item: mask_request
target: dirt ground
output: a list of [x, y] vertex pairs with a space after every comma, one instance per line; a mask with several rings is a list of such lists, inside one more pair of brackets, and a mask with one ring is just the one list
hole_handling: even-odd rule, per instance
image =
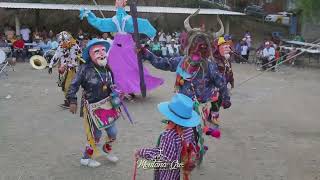
[[[131, 179], [133, 167], [133, 153], [136, 148], [154, 146], [159, 134], [163, 129], [163, 125], [159, 122], [162, 118], [155, 108], [158, 102], [170, 100], [174, 82], [174, 74], [157, 70], [147, 65], [153, 74], [163, 77], [166, 81], [164, 85], [155, 91], [149, 93], [146, 99], [138, 98], [135, 103], [127, 103], [136, 123], [133, 127], [127, 121], [120, 119], [117, 124], [119, 130], [118, 141], [114, 148], [120, 160], [117, 164], [113, 164], [102, 158], [98, 158], [102, 163], [101, 167], [94, 169], [81, 167], [79, 161], [85, 141], [82, 119], [78, 115], [73, 115], [57, 106], [63, 101], [63, 94], [56, 84], [56, 74], [48, 75], [47, 70], [33, 70], [28, 63], [19, 64], [15, 67], [15, 72], [9, 71], [9, 78], [0, 78], [0, 179], [7, 180], [122, 180]], [[206, 139], [209, 148], [203, 164], [200, 168], [193, 171], [192, 179], [211, 180], [320, 180], [320, 111], [319, 107], [320, 97], [320, 69], [301, 69], [284, 67], [278, 72], [268, 72], [259, 77], [232, 91], [232, 109], [222, 111], [222, 136], [221, 140]], [[252, 65], [242, 64], [234, 64], [236, 84], [258, 73]], [[152, 180], [152, 171], [139, 169], [137, 180]]]

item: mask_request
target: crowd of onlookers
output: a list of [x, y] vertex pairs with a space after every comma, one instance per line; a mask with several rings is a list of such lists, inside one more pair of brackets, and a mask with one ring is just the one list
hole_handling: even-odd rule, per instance
[[[56, 37], [56, 33], [51, 30], [47, 31], [46, 27], [42, 27], [40, 31], [36, 28], [33, 30], [23, 25], [20, 30], [20, 34], [16, 34], [12, 27], [6, 26], [4, 29], [3, 33], [0, 33], [0, 48], [14, 57], [20, 57], [23, 59], [29, 58], [34, 54], [32, 50], [36, 49], [36, 53], [42, 55], [50, 50], [54, 50], [59, 46]], [[239, 63], [248, 63], [249, 61], [250, 52], [255, 51], [256, 56], [262, 60], [263, 64], [270, 64], [275, 65], [280, 56], [280, 49], [279, 47], [280, 39], [272, 36], [268, 39], [265, 39], [258, 48], [254, 49], [252, 45], [253, 41], [252, 34], [247, 30], [239, 41], [235, 42], [234, 37], [227, 35], [224, 36], [225, 40], [229, 42], [232, 50], [232, 61]], [[155, 54], [162, 57], [174, 57], [183, 55], [181, 45], [187, 36], [187, 32], [178, 30], [173, 32], [165, 32], [161, 30], [156, 37], [151, 40], [148, 38], [141, 37], [141, 43], [146, 46]], [[104, 39], [110, 42], [113, 40], [113, 34], [110, 33], [94, 34], [85, 33], [80, 29], [77, 34], [72, 35], [77, 41], [82, 50], [88, 41], [93, 38]]]
[[155, 55], [163, 57], [174, 57], [182, 55], [181, 48], [181, 39], [183, 35], [187, 32], [182, 31], [182, 32], [178, 30], [172, 33], [160, 31], [157, 35], [153, 40], [148, 40], [142, 41], [143, 44], [148, 46], [149, 48]]
[[20, 34], [15, 32], [14, 28], [7, 26], [4, 27], [3, 33], [0, 33], [0, 48], [7, 53], [7, 55], [15, 58], [19, 58], [23, 60], [30, 57], [34, 51], [35, 52], [42, 54], [52, 49], [56, 49], [58, 46], [58, 42], [57, 42], [55, 33], [51, 30], [47, 31], [46, 27], [43, 27], [40, 31], [37, 29], [32, 30], [26, 26], [23, 25], [20, 30]]

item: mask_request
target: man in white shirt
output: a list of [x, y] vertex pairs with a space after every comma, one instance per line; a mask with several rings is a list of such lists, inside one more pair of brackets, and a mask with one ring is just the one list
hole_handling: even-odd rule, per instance
[[166, 35], [166, 40], [167, 44], [171, 44], [170, 43], [172, 39], [172, 37], [169, 32], [167, 36]]
[[168, 50], [167, 46], [163, 43], [162, 44], [161, 50], [162, 54], [162, 57], [167, 57], [168, 55]]
[[176, 40], [172, 39], [170, 45], [168, 45], [168, 52], [170, 57], [173, 57], [178, 56], [178, 50], [175, 45], [175, 41]]
[[22, 34], [22, 39], [23, 39], [25, 43], [27, 43], [32, 42], [30, 40], [30, 36], [31, 30], [29, 28], [25, 27], [23, 27], [20, 31], [21, 36]]
[[240, 63], [244, 63], [248, 62], [248, 58], [249, 58], [248, 54], [248, 50], [249, 48], [246, 42], [247, 41], [242, 41], [241, 44], [241, 50], [240, 52], [242, 57], [240, 61]]
[[275, 68], [274, 66], [276, 65], [275, 56], [275, 51], [274, 47], [270, 44], [271, 43], [267, 41], [266, 43], [265, 41], [265, 49], [264, 47], [263, 52], [262, 57], [263, 55], [262, 64], [262, 69], [265, 70], [267, 69], [268, 65], [268, 64], [272, 64], [273, 68], [272, 69], [274, 72]]
[[165, 43], [166, 42], [165, 33], [161, 33], [159, 37], [159, 42], [161, 43]]

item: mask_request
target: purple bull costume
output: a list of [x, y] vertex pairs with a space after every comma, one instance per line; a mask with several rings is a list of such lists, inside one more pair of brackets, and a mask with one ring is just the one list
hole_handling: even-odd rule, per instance
[[[125, 12], [124, 8], [125, 2], [121, 1], [117, 1], [116, 4], [117, 10], [116, 15], [111, 18], [97, 18], [91, 11], [87, 10], [81, 10], [80, 18], [87, 17], [89, 24], [103, 32], [117, 32], [114, 39], [113, 44], [109, 52], [108, 63], [114, 74], [116, 84], [118, 89], [127, 94], [132, 93], [140, 93], [140, 83], [138, 62], [137, 55], [136, 55], [134, 42], [130, 33], [134, 32], [132, 17]], [[150, 38], [156, 36], [156, 31], [149, 21], [145, 19], [138, 18], [139, 33], [145, 34]], [[159, 78], [152, 76], [144, 67], [144, 77], [147, 90], [151, 90], [163, 84], [163, 80]]]

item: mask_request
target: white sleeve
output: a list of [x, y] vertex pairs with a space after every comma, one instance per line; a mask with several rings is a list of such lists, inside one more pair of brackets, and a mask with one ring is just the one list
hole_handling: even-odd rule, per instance
[[52, 68], [53, 64], [62, 57], [63, 53], [63, 51], [59, 46], [55, 53], [53, 57], [52, 57], [50, 61], [49, 68]]
[[72, 65], [77, 66], [77, 64], [78, 64], [76, 60], [77, 60], [77, 58], [80, 53], [80, 48], [77, 44], [73, 46], [70, 51], [70, 56]]
[[267, 57], [268, 55], [268, 51], [267, 53], [266, 48], [264, 48], [263, 51], [263, 57]]

